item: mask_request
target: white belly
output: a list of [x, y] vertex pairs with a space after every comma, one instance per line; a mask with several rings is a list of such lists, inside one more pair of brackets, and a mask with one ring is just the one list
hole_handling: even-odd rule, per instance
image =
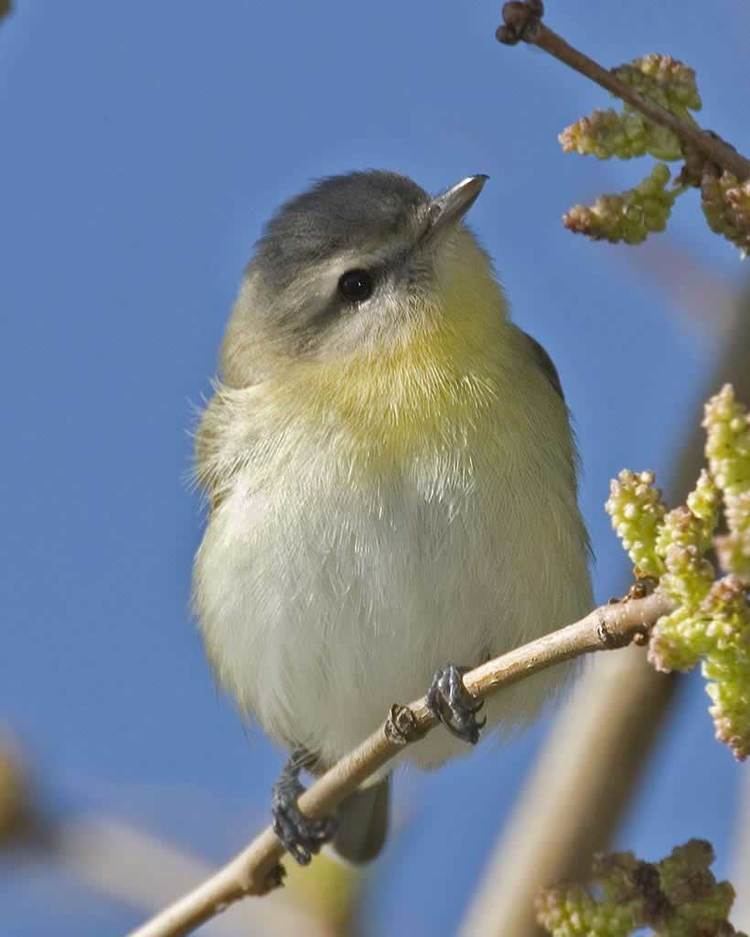
[[[196, 605], [209, 654], [222, 683], [271, 735], [288, 745], [304, 745], [331, 763], [377, 727], [393, 702], [408, 702], [425, 692], [436, 669], [448, 662], [469, 666], [575, 619], [590, 607], [586, 549], [574, 495], [563, 481], [552, 483], [556, 455], [536, 452], [527, 458], [515, 451], [513, 466], [504, 466], [495, 452], [479, 462], [467, 452], [443, 460], [438, 456], [368, 481], [344, 476], [322, 455], [264, 472], [262, 484], [251, 467], [238, 474], [233, 490], [212, 517], [196, 561]], [[501, 692], [488, 708], [490, 721], [513, 727], [533, 715], [563, 673], [556, 671]], [[408, 752], [421, 763], [436, 763], [461, 747], [445, 732], [435, 732]]]

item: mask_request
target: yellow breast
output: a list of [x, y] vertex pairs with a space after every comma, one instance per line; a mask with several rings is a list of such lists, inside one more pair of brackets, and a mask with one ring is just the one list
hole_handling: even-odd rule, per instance
[[489, 297], [463, 293], [462, 298], [446, 296], [440, 310], [428, 311], [388, 345], [344, 360], [312, 363], [307, 367], [295, 367], [295, 378], [285, 386], [294, 397], [293, 410], [309, 424], [343, 430], [353, 445], [355, 457], [360, 451], [370, 462], [402, 460], [423, 449], [455, 445], [480, 428], [508, 378], [506, 364], [512, 350], [508, 346], [509, 327], [499, 308], [497, 287]]

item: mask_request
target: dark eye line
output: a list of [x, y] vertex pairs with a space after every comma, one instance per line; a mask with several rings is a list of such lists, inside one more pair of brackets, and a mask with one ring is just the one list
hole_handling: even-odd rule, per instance
[[[337, 285], [336, 292], [325, 305], [304, 322], [295, 326], [294, 331], [298, 334], [301, 349], [311, 345], [315, 336], [323, 329], [340, 318], [344, 311], [355, 310], [360, 303], [349, 300], [342, 296]], [[369, 267], [366, 272], [372, 277], [374, 285], [381, 271], [377, 268]], [[365, 268], [352, 268], [343, 274], [358, 270], [364, 271]]]
[[[297, 337], [298, 347], [301, 353], [313, 348], [320, 332], [346, 314], [356, 314], [361, 302], [348, 300], [342, 296], [337, 284], [336, 289], [324, 306], [313, 313], [303, 322], [290, 323], [290, 329]], [[388, 278], [392, 271], [403, 263], [411, 256], [413, 248], [405, 247], [386, 258], [367, 268], [353, 267], [344, 273], [355, 271], [365, 271], [371, 276], [373, 283], [373, 294], [381, 282]]]

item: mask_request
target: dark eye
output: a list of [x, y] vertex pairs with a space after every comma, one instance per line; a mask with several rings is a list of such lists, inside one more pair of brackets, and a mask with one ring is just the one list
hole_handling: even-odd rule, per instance
[[355, 269], [345, 272], [340, 278], [338, 284], [338, 288], [341, 295], [349, 302], [361, 302], [369, 298], [373, 291], [373, 280], [372, 276], [368, 271], [361, 269]]

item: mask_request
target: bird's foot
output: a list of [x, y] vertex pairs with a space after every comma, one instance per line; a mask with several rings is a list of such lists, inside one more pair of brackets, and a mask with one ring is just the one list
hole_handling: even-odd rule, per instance
[[290, 758], [273, 788], [272, 805], [273, 829], [284, 847], [300, 865], [307, 865], [324, 844], [330, 841], [336, 832], [337, 824], [334, 817], [315, 818], [309, 817], [302, 813], [296, 802], [305, 789], [299, 778], [301, 772], [311, 760], [306, 752], [294, 752]]
[[462, 676], [469, 668], [449, 664], [437, 671], [427, 694], [427, 703], [434, 715], [456, 736], [466, 742], [476, 744], [479, 739], [480, 731], [486, 722], [486, 718], [478, 719], [477, 714], [485, 704], [471, 695], [465, 687]]

